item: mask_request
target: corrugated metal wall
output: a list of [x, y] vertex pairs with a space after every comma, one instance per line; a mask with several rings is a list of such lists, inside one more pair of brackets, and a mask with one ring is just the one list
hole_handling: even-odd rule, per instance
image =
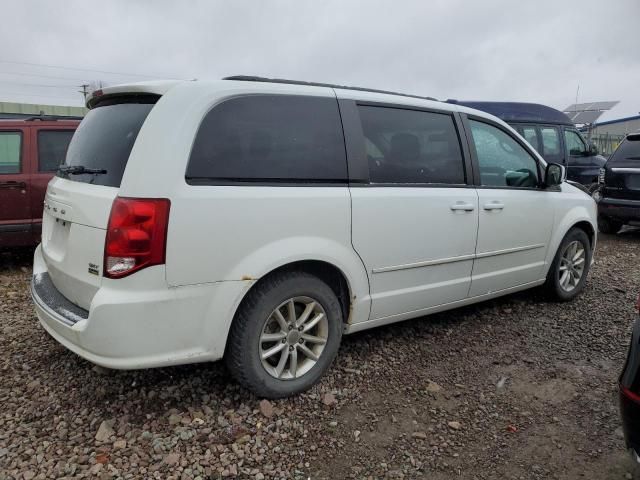
[[633, 118], [628, 120], [614, 123], [599, 125], [597, 124], [593, 127], [592, 132], [597, 134], [622, 135], [635, 132], [640, 131], [640, 118]]
[[40, 114], [58, 116], [62, 116], [81, 117], [85, 115], [88, 110], [84, 107], [62, 106], [53, 105], [33, 104], [18, 103], [10, 102], [0, 102], [0, 118], [22, 118]]
[[640, 131], [640, 118], [631, 118], [620, 122], [608, 123], [601, 125], [596, 124], [591, 131], [591, 141], [597, 145], [601, 153], [606, 156], [610, 155], [617, 147], [627, 134]]

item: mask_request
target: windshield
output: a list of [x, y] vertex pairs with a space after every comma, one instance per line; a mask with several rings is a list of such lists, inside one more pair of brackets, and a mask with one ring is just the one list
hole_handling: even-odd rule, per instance
[[[114, 187], [119, 187], [130, 154], [138, 134], [147, 116], [153, 107], [153, 103], [148, 103], [148, 99], [139, 99], [138, 102], [147, 100], [147, 103], [112, 103], [92, 109], [83, 120], [73, 136], [67, 152], [66, 160], [64, 165], [83, 167], [88, 170], [101, 171], [107, 173], [91, 173], [73, 174], [65, 173], [63, 168], [57, 175], [76, 181]], [[157, 98], [153, 97], [154, 103]]]

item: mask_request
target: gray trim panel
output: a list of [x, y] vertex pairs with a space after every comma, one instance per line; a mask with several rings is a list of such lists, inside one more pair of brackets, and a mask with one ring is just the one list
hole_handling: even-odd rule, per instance
[[59, 292], [53, 283], [48, 273], [44, 272], [33, 276], [31, 284], [31, 293], [34, 300], [38, 305], [52, 316], [62, 323], [68, 326], [72, 326], [81, 320], [85, 320], [89, 317], [89, 312], [74, 304]]
[[470, 254], [433, 260], [430, 260], [406, 264], [382, 267], [372, 269], [372, 273], [375, 274], [401, 270], [439, 265], [458, 262], [462, 261], [478, 259], [524, 251], [536, 249], [545, 247], [545, 244], [535, 244], [529, 245], [493, 251], [476, 254]]

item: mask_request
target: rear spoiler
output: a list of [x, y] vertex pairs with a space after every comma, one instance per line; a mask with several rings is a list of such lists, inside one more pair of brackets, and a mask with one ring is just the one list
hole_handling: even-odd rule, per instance
[[153, 81], [149, 82], [144, 82], [111, 86], [95, 90], [89, 94], [86, 100], [86, 105], [89, 109], [93, 108], [99, 104], [103, 104], [104, 100], [118, 98], [129, 98], [132, 104], [135, 98], [146, 97], [155, 97], [156, 100], [170, 89], [182, 82], [180, 81]]
[[87, 102], [87, 106], [91, 109], [100, 106], [129, 103], [155, 104], [162, 95], [147, 93], [112, 93], [105, 95], [97, 95], [92, 98], [91, 103]]
[[22, 119], [25, 121], [33, 121], [37, 120], [42, 121], [58, 121], [69, 120], [73, 121], [76, 120], [80, 121], [84, 118], [81, 116], [75, 116], [53, 115], [35, 115]]

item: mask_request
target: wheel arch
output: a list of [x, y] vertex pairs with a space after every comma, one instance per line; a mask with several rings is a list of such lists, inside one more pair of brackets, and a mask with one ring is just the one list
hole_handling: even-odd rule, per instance
[[548, 273], [558, 249], [561, 243], [565, 237], [572, 228], [578, 228], [584, 231], [589, 238], [592, 257], [594, 252], [597, 241], [597, 226], [595, 222], [595, 217], [585, 206], [576, 206], [567, 212], [558, 223], [552, 234], [546, 259], [545, 278]]
[[255, 289], [272, 275], [284, 272], [304, 272], [313, 275], [321, 280], [329, 286], [336, 296], [341, 304], [343, 316], [343, 323], [349, 323], [351, 311], [353, 303], [352, 296], [352, 289], [346, 274], [339, 268], [335, 265], [326, 261], [309, 259], [290, 262], [273, 269], [256, 281], [246, 293], [237, 308], [234, 317], [246, 299]]
[[[366, 313], [367, 319], [370, 311], [369, 295], [362, 299], [358, 299], [357, 294], [353, 293], [352, 285], [346, 273], [333, 263], [324, 260], [312, 259], [304, 259], [284, 263], [272, 269], [258, 279], [250, 279], [251, 283], [250, 287], [245, 290], [236, 305], [225, 332], [225, 345], [227, 345], [229, 340], [228, 334], [237, 317], [238, 313], [248, 299], [250, 294], [261, 284], [274, 274], [285, 272], [305, 272], [316, 276], [328, 285], [336, 295], [341, 305], [343, 316], [343, 322], [345, 326], [352, 322], [357, 308], [361, 310], [360, 316]], [[228, 348], [225, 346], [225, 353]]]
[[593, 225], [589, 222], [585, 220], [581, 220], [574, 224], [567, 232], [572, 228], [578, 228], [584, 231], [587, 235], [589, 239], [592, 251], [595, 246], [596, 236], [596, 231]]

